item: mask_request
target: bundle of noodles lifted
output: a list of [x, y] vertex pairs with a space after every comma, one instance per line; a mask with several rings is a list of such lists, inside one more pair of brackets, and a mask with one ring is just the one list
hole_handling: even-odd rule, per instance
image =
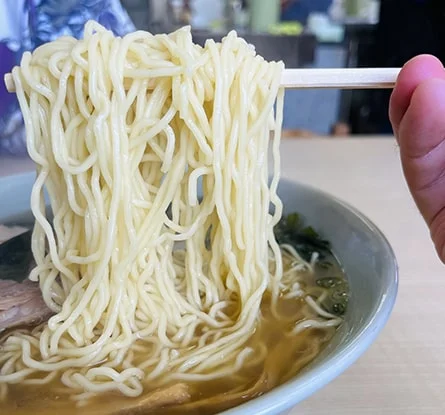
[[[284, 64], [266, 61], [233, 31], [219, 43], [209, 40], [203, 48], [193, 43], [189, 27], [170, 34], [153, 35], [139, 30], [120, 39], [93, 21], [87, 23], [82, 41], [66, 36], [23, 55], [20, 66], [13, 69], [13, 79], [26, 126], [28, 151], [38, 170], [31, 196], [31, 208], [35, 221], [31, 245], [36, 265], [28, 279], [38, 282], [44, 302], [53, 314], [43, 325], [5, 330], [0, 341], [0, 407], [4, 413], [37, 413], [76, 412], [81, 405], [92, 413], [126, 413], [155, 411], [159, 413], [212, 413], [248, 400], [291, 378], [318, 353], [342, 319], [320, 306], [325, 290], [314, 282], [316, 255], [307, 261], [290, 245], [279, 245], [273, 232], [282, 215], [282, 204], [276, 192], [279, 178], [279, 146], [284, 91], [279, 87]], [[53, 219], [46, 217], [44, 189], [48, 192]], [[269, 169], [268, 152], [271, 145], [275, 167]]]

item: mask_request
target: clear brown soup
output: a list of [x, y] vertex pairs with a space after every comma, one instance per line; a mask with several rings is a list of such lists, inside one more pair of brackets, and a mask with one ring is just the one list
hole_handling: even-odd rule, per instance
[[[190, 398], [179, 404], [155, 406], [144, 404], [144, 396], [137, 398], [125, 398], [117, 394], [102, 394], [82, 406], [77, 406], [69, 396], [61, 391], [60, 381], [41, 386], [33, 385], [13, 385], [9, 388], [6, 400], [0, 403], [0, 414], [29, 415], [58, 415], [62, 413], [66, 415], [82, 414], [87, 415], [134, 415], [139, 414], [180, 415], [206, 415], [215, 414], [238, 405], [261, 395], [294, 377], [298, 372], [315, 358], [334, 335], [337, 328], [307, 329], [294, 336], [285, 335], [293, 326], [307, 315], [307, 306], [303, 299], [279, 299], [278, 308], [281, 315], [290, 318], [278, 319], [272, 316], [267, 297], [263, 302], [257, 329], [249, 341], [249, 345], [253, 348], [262, 342], [267, 346], [266, 358], [254, 368], [242, 369], [237, 374], [222, 379], [178, 385], [187, 388]], [[327, 270], [322, 267], [316, 267], [316, 278], [308, 279], [306, 289], [310, 293], [318, 295], [325, 289], [316, 284], [317, 279], [335, 275], [345, 279], [343, 271], [333, 256], [329, 261], [334, 265]], [[178, 383], [164, 386], [174, 390]], [[147, 384], [147, 396], [153, 393]]]

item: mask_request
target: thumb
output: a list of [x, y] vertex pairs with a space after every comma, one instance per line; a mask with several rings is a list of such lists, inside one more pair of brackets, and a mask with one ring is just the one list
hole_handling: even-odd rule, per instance
[[399, 125], [398, 131], [401, 159], [406, 180], [415, 201], [429, 228], [439, 256], [445, 263], [445, 116], [445, 82], [445, 78], [433, 78], [422, 81], [416, 88], [411, 97], [409, 105]]
[[391, 95], [389, 112], [389, 116], [392, 124], [395, 135], [399, 139], [398, 131], [401, 122], [409, 106], [413, 94], [417, 87], [425, 80], [433, 78], [441, 78], [445, 79], [445, 70], [440, 60], [431, 55], [419, 55], [408, 61], [403, 67], [399, 75], [394, 89]]

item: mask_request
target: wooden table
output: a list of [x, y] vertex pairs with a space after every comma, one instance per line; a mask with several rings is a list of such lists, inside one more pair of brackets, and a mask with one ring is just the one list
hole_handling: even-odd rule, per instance
[[401, 170], [398, 150], [395, 140], [374, 138], [351, 140], [291, 140], [282, 142], [283, 166], [283, 176], [311, 184], [331, 193], [357, 207], [380, 227], [394, 248], [400, 268], [400, 284], [398, 298], [392, 315], [387, 325], [373, 346], [346, 372], [322, 390], [293, 409], [290, 415], [445, 415], [445, 267], [436, 256], [428, 231], [409, 194]]
[[[354, 205], [376, 223], [387, 236], [395, 251], [400, 268], [400, 283], [399, 294], [394, 311], [386, 327], [375, 343], [362, 358], [336, 380], [291, 411], [290, 415], [445, 415], [445, 276], [445, 266], [438, 260], [427, 230], [409, 194], [401, 172], [398, 149], [394, 140], [390, 138], [371, 138], [367, 139], [332, 139], [282, 140], [282, 168], [283, 176], [316, 186]], [[30, 162], [0, 158], [0, 175], [31, 169]]]

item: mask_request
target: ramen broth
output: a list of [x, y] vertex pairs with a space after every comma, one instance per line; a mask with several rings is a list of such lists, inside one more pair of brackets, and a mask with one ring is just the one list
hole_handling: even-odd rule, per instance
[[[69, 393], [59, 381], [43, 385], [25, 385], [19, 384], [9, 386], [7, 399], [0, 403], [0, 413], [22, 415], [36, 414], [55, 415], [61, 412], [65, 415], [84, 414], [97, 415], [101, 414], [128, 415], [151, 413], [162, 415], [208, 415], [217, 413], [248, 401], [289, 380], [316, 357], [333, 336], [338, 327], [318, 328], [306, 329], [295, 335], [286, 334], [299, 322], [311, 316], [311, 310], [304, 299], [286, 299], [282, 297], [278, 300], [279, 319], [270, 312], [269, 297], [264, 298], [261, 308], [261, 315], [256, 329], [247, 346], [254, 348], [254, 353], [258, 353], [258, 345], [266, 345], [267, 349], [266, 358], [253, 367], [242, 369], [236, 374], [224, 378], [198, 382], [177, 382], [164, 385], [166, 389], [175, 385], [183, 386], [191, 397], [176, 405], [159, 406], [143, 405], [144, 396], [136, 398], [123, 397], [117, 394], [103, 393], [85, 402], [75, 403], [70, 397]], [[329, 281], [331, 277], [340, 278], [346, 283], [346, 277], [337, 260], [332, 255], [314, 266], [315, 275], [306, 275], [304, 293], [313, 294], [314, 298], [325, 298], [328, 305], [330, 294], [326, 284], [319, 281]], [[148, 383], [145, 388], [148, 396], [152, 392]]]

